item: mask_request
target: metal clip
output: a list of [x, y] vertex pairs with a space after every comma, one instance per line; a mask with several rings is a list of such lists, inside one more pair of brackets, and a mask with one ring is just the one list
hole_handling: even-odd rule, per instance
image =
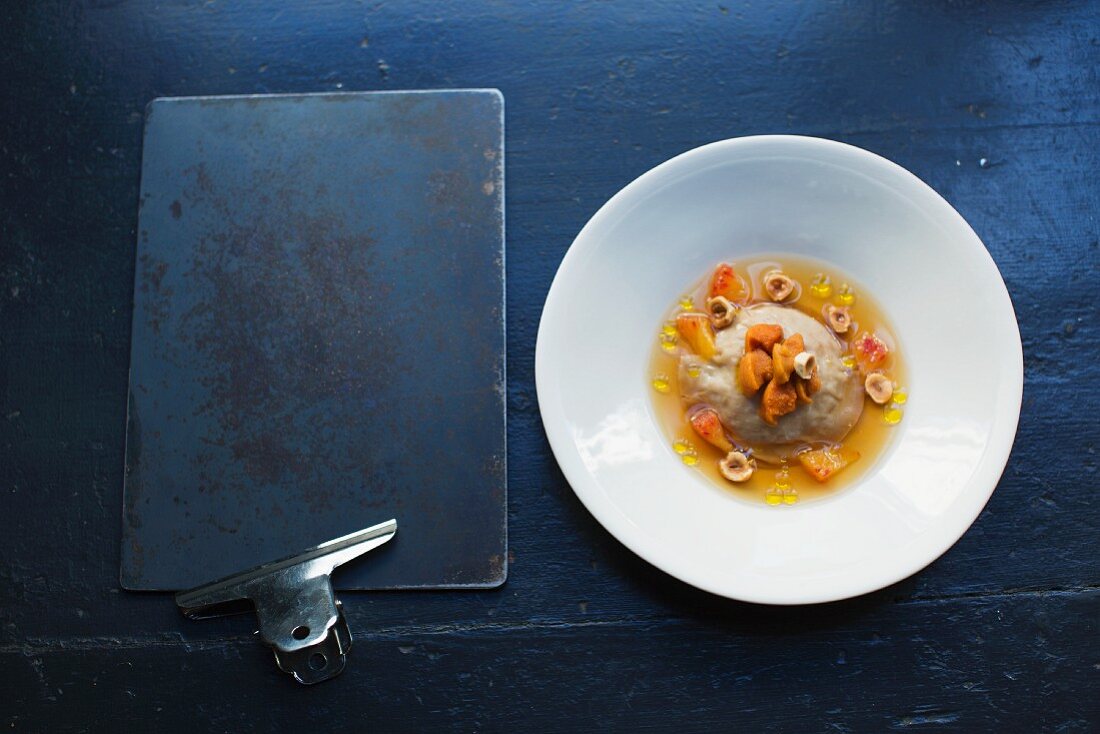
[[290, 557], [275, 561], [176, 595], [176, 603], [189, 618], [196, 619], [239, 612], [239, 602], [250, 601], [255, 605], [261, 639], [272, 648], [279, 667], [303, 684], [314, 684], [333, 677], [343, 671], [352, 640], [340, 603], [335, 598], [330, 576], [335, 568], [389, 541], [396, 532], [396, 520], [392, 520], [321, 544]]

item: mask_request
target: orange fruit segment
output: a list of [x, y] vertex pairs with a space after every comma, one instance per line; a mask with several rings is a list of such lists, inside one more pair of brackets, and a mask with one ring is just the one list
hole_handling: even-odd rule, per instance
[[876, 367], [884, 363], [889, 353], [889, 349], [883, 341], [873, 334], [864, 331], [857, 337], [852, 346], [853, 352], [857, 363], [862, 374], [866, 374]]
[[704, 359], [711, 360], [715, 355], [717, 351], [713, 329], [709, 318], [706, 314], [692, 313], [678, 315], [676, 322], [676, 327], [683, 339], [695, 353]]
[[726, 436], [724, 428], [716, 411], [711, 408], [700, 408], [691, 413], [689, 421], [695, 432], [708, 443], [727, 453], [733, 450], [733, 445]]
[[798, 454], [798, 459], [803, 468], [817, 481], [823, 483], [827, 481], [835, 474], [860, 458], [860, 453], [855, 450], [840, 446], [840, 447], [811, 450]]
[[727, 263], [721, 263], [716, 268], [712, 276], [708, 293], [710, 298], [721, 296], [726, 298], [732, 302], [743, 301], [747, 295], [744, 283], [736, 273], [731, 265]]

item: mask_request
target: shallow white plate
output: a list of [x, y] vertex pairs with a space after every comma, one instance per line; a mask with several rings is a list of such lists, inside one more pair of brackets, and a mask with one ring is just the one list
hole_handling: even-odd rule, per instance
[[[863, 150], [828, 140], [791, 136], [759, 136], [722, 141], [687, 152], [642, 175], [606, 203], [580, 232], [562, 263], [548, 295], [538, 335], [535, 378], [545, 430], [561, 468], [581, 501], [614, 536], [650, 563], [694, 586], [731, 598], [762, 603], [789, 604], [832, 601], [876, 590], [911, 575], [941, 555], [965, 532], [990, 497], [1009, 456], [1020, 412], [1023, 371], [1019, 332], [1005, 284], [983, 244], [959, 214], [928, 186], [899, 166]], [[718, 262], [773, 252], [805, 255], [836, 264], [870, 289], [892, 320], [909, 365], [910, 393], [904, 416], [886, 453], [858, 484], [818, 501], [774, 507], [744, 501], [679, 462], [655, 421], [647, 373], [650, 351], [667, 307]]]

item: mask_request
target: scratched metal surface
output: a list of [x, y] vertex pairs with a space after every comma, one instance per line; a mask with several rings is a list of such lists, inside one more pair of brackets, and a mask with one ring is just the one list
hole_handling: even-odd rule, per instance
[[335, 580], [342, 588], [491, 587], [504, 582], [506, 561], [503, 297], [503, 99], [495, 90], [158, 99], [147, 107], [139, 214], [126, 452], [121, 579], [127, 589], [180, 589], [210, 580], [395, 517], [400, 525], [395, 542], [340, 571]]

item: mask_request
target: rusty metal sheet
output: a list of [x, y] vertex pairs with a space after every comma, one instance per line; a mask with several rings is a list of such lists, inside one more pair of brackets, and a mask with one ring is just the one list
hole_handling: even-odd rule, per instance
[[364, 563], [347, 566], [335, 580], [341, 589], [493, 587], [506, 576], [506, 501], [503, 184], [503, 98], [494, 90], [155, 99], [146, 118], [136, 268], [124, 496], [121, 583], [127, 589], [183, 589], [395, 517], [401, 529], [396, 540]]

